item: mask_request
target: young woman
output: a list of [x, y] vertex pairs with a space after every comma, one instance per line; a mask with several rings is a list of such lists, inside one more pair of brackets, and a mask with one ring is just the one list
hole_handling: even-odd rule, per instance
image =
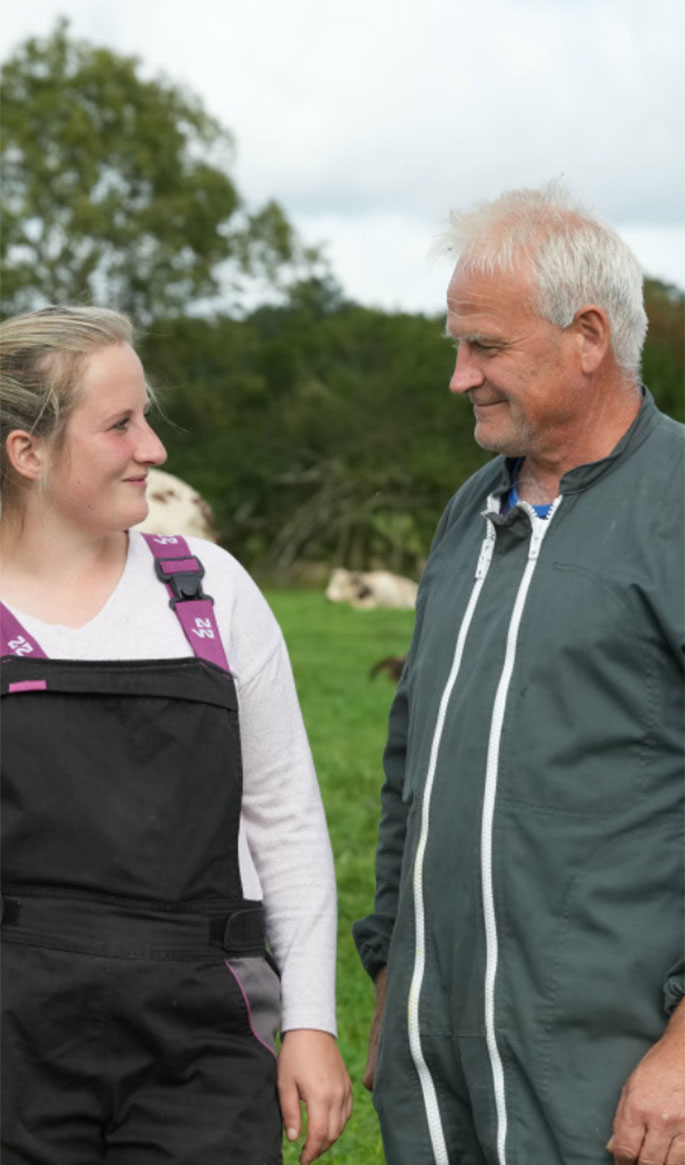
[[[284, 643], [272, 614], [253, 582], [229, 554], [205, 541], [144, 536], [130, 529], [145, 518], [147, 470], [165, 460], [165, 451], [148, 422], [149, 392], [125, 316], [98, 308], [54, 307], [8, 320], [0, 326], [2, 370], [2, 564], [3, 848], [3, 1162], [37, 1165], [154, 1165], [268, 1165], [281, 1161], [282, 1117], [290, 1140], [300, 1135], [300, 1100], [307, 1106], [308, 1133], [300, 1161], [310, 1163], [338, 1138], [351, 1111], [351, 1089], [334, 1037], [335, 887], [325, 820]], [[276, 1060], [275, 1029], [283, 1040]]]

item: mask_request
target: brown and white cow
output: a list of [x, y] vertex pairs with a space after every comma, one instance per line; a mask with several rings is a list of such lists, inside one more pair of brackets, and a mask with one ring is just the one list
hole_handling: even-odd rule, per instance
[[383, 607], [403, 609], [414, 609], [418, 585], [411, 580], [382, 570], [365, 572], [351, 572], [343, 568], [336, 568], [332, 574], [326, 592], [326, 597], [332, 602], [348, 602], [358, 610], [368, 610]]
[[174, 475], [152, 467], [148, 475], [147, 498], [149, 505], [149, 512], [145, 520], [134, 528], [143, 532], [168, 535], [195, 536], [216, 542], [218, 534], [216, 522], [210, 506], [193, 488]]

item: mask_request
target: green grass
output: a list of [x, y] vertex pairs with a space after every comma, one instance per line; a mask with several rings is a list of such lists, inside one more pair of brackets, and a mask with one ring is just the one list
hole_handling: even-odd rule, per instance
[[[342, 605], [329, 604], [321, 594], [283, 589], [266, 593], [283, 630], [288, 646], [325, 805], [335, 857], [339, 908], [338, 969], [339, 1044], [354, 1086], [355, 1110], [344, 1136], [323, 1159], [342, 1161], [349, 1165], [373, 1165], [384, 1161], [375, 1113], [369, 1095], [361, 1084], [373, 1001], [373, 986], [360, 965], [351, 934], [352, 922], [370, 911], [373, 892], [373, 864], [379, 812], [379, 792], [382, 781], [381, 754], [384, 746], [388, 712], [396, 686], [382, 673], [371, 681], [368, 669], [385, 656], [406, 654], [413, 624], [413, 612], [387, 610], [359, 612]], [[294, 1165], [299, 1151], [287, 1146], [283, 1155], [287, 1165]]]

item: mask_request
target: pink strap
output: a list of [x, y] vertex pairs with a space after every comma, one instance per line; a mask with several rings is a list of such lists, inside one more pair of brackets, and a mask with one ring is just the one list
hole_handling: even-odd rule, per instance
[[180, 536], [142, 534], [155, 559], [158, 577], [164, 582], [171, 599], [170, 603], [176, 614], [195, 655], [225, 670], [230, 671], [214, 613], [212, 599], [203, 592], [201, 582], [204, 570], [199, 560], [192, 555], [185, 539]]
[[37, 641], [23, 628], [21, 624], [12, 613], [4, 604], [0, 603], [0, 655], [4, 656], [11, 655], [33, 658], [47, 658]]

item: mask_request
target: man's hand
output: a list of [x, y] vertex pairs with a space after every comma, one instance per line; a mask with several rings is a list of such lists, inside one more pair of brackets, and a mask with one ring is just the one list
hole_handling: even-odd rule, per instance
[[385, 1005], [387, 972], [387, 967], [382, 967], [378, 972], [374, 980], [376, 992], [375, 997], [375, 1008], [370, 1031], [367, 1060], [363, 1078], [364, 1087], [372, 1091], [374, 1083], [381, 1023]]
[[685, 999], [674, 1013], [663, 1037], [647, 1052], [624, 1085], [614, 1120], [612, 1136], [606, 1149], [613, 1154], [615, 1165], [685, 1165]]
[[301, 1125], [300, 1101], [304, 1101], [307, 1112], [307, 1137], [299, 1159], [302, 1165], [308, 1165], [328, 1149], [340, 1136], [352, 1111], [352, 1091], [349, 1077], [334, 1037], [326, 1032], [310, 1029], [292, 1029], [284, 1034], [278, 1058], [278, 1087], [281, 1110], [288, 1140], [293, 1141], [300, 1135]]

